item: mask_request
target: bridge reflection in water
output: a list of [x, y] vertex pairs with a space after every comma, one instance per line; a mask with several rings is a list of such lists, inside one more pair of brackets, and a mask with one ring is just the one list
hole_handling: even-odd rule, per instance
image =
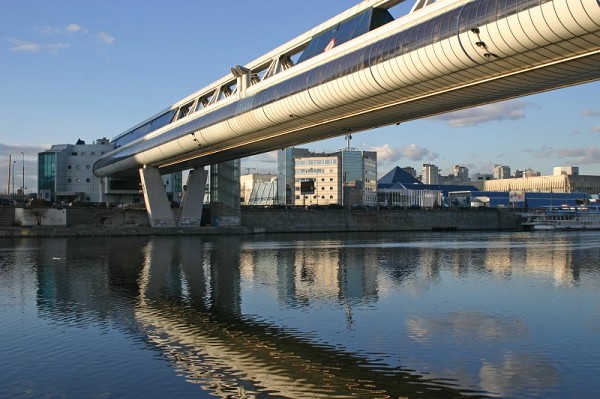
[[[228, 237], [208, 243], [197, 252], [186, 251], [185, 239], [152, 241], [146, 246], [144, 267], [141, 276], [139, 301], [134, 313], [149, 338], [187, 379], [220, 396], [249, 395], [265, 392], [290, 398], [373, 397], [400, 397], [433, 390], [440, 397], [457, 397], [459, 391], [434, 380], [428, 380], [414, 372], [390, 367], [326, 345], [312, 343], [310, 339], [241, 314], [241, 273], [272, 273], [280, 294], [285, 301], [312, 301], [323, 295], [339, 296], [341, 302], [376, 300], [376, 263], [365, 259], [348, 259], [344, 251], [337, 249], [335, 240], [326, 251], [316, 251], [310, 246], [294, 251], [244, 251], [244, 246], [239, 239]], [[343, 266], [351, 264], [362, 265], [355, 276], [347, 276], [354, 271]], [[253, 266], [262, 264], [280, 267], [269, 270], [256, 270]], [[272, 257], [271, 261], [262, 262], [252, 257]], [[310, 287], [303, 292], [303, 285], [315, 288], [308, 299]], [[348, 277], [360, 287], [348, 286]]]
[[[183, 378], [217, 397], [449, 397], [518, 396], [528, 392], [585, 393], [593, 382], [583, 386], [564, 382], [586, 380], [599, 361], [580, 356], [597, 345], [581, 321], [591, 316], [578, 311], [577, 293], [593, 301], [600, 275], [594, 260], [600, 253], [600, 235], [565, 234], [547, 237], [518, 233], [400, 234], [283, 236], [278, 238], [204, 237], [107, 238], [24, 241], [37, 265], [38, 306], [41, 316], [77, 325], [87, 319], [106, 320], [145, 342], [149, 349], [157, 350]], [[570, 309], [559, 314], [549, 305], [540, 310], [518, 298], [530, 295], [533, 289], [540, 301]], [[568, 324], [570, 336], [556, 335]], [[556, 292], [566, 294], [558, 302]], [[575, 370], [576, 376], [565, 375]]]

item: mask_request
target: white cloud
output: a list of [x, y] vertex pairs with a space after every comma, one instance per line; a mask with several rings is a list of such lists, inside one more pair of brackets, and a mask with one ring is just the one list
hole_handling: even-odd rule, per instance
[[561, 373], [553, 364], [550, 360], [538, 355], [533, 355], [527, 354], [506, 352], [498, 363], [494, 363], [490, 361], [483, 361], [479, 374], [481, 387], [488, 392], [493, 392], [502, 396], [512, 396], [516, 393], [528, 391], [535, 392], [537, 388], [543, 387], [546, 389], [560, 385], [561, 379]]
[[581, 112], [581, 115], [585, 117], [593, 117], [600, 116], [600, 112], [590, 109], [586, 109]]
[[71, 33], [78, 33], [76, 32], [88, 33], [87, 29], [78, 24], [73, 24], [75, 23], [67, 25], [65, 28], [64, 28], [66, 32]]
[[533, 154], [536, 158], [551, 159], [555, 159], [559, 158], [564, 160], [569, 163], [576, 165], [589, 164], [600, 164], [600, 147], [578, 148], [563, 148], [557, 149], [552, 147], [544, 146], [534, 150], [524, 150]]
[[67, 43], [55, 43], [43, 44], [31, 42], [15, 39], [7, 39], [12, 45], [9, 51], [18, 52], [22, 52], [45, 53], [56, 54], [60, 50], [67, 49], [70, 45]]
[[432, 117], [431, 119], [444, 122], [448, 125], [454, 127], [472, 127], [484, 123], [493, 121], [514, 120], [525, 118], [524, 110], [529, 104], [525, 102], [511, 101], [490, 104], [449, 113]]
[[414, 161], [420, 161], [425, 159], [432, 160], [438, 157], [440, 155], [430, 151], [426, 148], [420, 147], [415, 144], [403, 147], [392, 147], [385, 143], [383, 146], [372, 146], [369, 151], [377, 151], [377, 161], [394, 163], [402, 159], [408, 159]]
[[99, 43], [108, 45], [112, 45], [116, 39], [111, 35], [106, 32], [102, 31], [98, 33], [97, 36]]
[[60, 33], [60, 29], [58, 28], [47, 25], [45, 25], [43, 26], [34, 28], [34, 30], [38, 32], [43, 35], [51, 35], [55, 34]]

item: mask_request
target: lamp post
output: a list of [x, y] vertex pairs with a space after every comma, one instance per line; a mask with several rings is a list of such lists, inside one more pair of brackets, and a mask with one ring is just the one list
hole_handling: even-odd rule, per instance
[[22, 156], [22, 185], [21, 190], [22, 188], [22, 194], [23, 196], [25, 195], [25, 191], [24, 180], [25, 176], [24, 159], [24, 152], [21, 152]]
[[12, 170], [13, 170], [12, 177], [12, 192], [13, 198], [15, 194], [14, 183], [14, 178], [15, 174], [14, 172], [16, 161], [16, 160], [13, 161]]

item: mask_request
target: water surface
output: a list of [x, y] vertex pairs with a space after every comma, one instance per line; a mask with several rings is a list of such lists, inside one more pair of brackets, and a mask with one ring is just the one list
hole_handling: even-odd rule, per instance
[[464, 397], [549, 398], [595, 398], [600, 390], [597, 374], [600, 369], [600, 232], [531, 233], [523, 232], [421, 233], [273, 235], [241, 237], [161, 237], [28, 239], [0, 239], [0, 397], [31, 398], [39, 397], [96, 398], [131, 397], [258, 397], [262, 398], [395, 397], [450, 398]]

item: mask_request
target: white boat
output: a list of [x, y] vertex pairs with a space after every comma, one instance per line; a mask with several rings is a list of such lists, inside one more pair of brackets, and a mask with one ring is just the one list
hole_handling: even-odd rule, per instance
[[527, 219], [522, 223], [523, 229], [534, 230], [577, 230], [600, 229], [600, 205], [582, 205], [578, 206], [572, 206], [548, 207], [538, 208], [524, 215]]

